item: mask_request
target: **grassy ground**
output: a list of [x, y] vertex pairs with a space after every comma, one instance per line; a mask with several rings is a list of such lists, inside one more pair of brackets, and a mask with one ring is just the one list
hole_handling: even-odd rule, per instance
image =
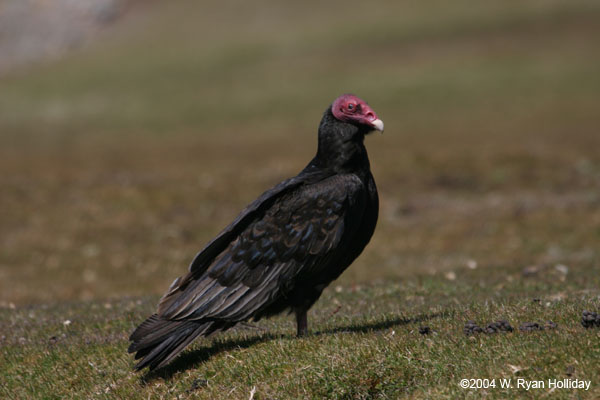
[[[491, 398], [541, 398], [597, 398], [600, 394], [599, 345], [600, 329], [583, 329], [580, 323], [581, 310], [600, 308], [598, 293], [600, 272], [597, 266], [571, 269], [566, 277], [553, 267], [528, 277], [511, 267], [491, 279], [487, 269], [459, 271], [455, 279], [441, 277], [419, 276], [392, 283], [368, 284], [330, 289], [309, 315], [313, 335], [304, 339], [296, 339], [291, 318], [279, 317], [198, 342], [170, 366], [155, 373], [137, 374], [131, 371], [132, 359], [125, 352], [128, 334], [139, 320], [139, 315], [152, 312], [157, 298], [127, 298], [105, 302], [65, 303], [0, 311], [2, 322], [2, 377], [4, 396], [20, 398], [81, 398], [85, 397], [128, 398], [247, 398], [254, 387], [257, 399], [282, 398], [478, 398], [485, 395]], [[590, 391], [517, 388], [518, 378], [527, 380], [568, 379], [591, 380]], [[504, 318], [517, 330], [510, 333], [464, 336], [463, 325], [471, 319], [482, 325]], [[462, 389], [458, 382], [464, 378], [496, 379], [496, 389]], [[526, 322], [545, 323], [550, 320], [559, 325], [555, 330], [520, 332], [518, 326]], [[513, 389], [500, 389], [500, 379], [512, 379]], [[432, 330], [428, 335], [419, 334], [419, 329], [426, 326]]]
[[[102, 41], [59, 62], [19, 71], [0, 82], [0, 373], [2, 388], [9, 397], [154, 397], [247, 398], [256, 386], [255, 398], [386, 397], [444, 398], [478, 397], [484, 393], [459, 388], [459, 378], [579, 378], [593, 381], [590, 392], [564, 390], [551, 393], [552, 398], [600, 397], [598, 330], [584, 330], [578, 322], [583, 309], [600, 310], [600, 152], [600, 74], [600, 54], [597, 50], [600, 10], [596, 2], [555, 0], [542, 2], [383, 2], [376, 7], [365, 2], [282, 4], [265, 0], [261, 5], [183, 2], [145, 6], [106, 34]], [[328, 103], [345, 91], [367, 99], [386, 124], [386, 134], [366, 138], [374, 174], [380, 188], [381, 215], [376, 234], [364, 254], [326, 293], [311, 315], [314, 337], [294, 339], [289, 318], [281, 317], [199, 343], [168, 370], [148, 376], [131, 373], [132, 359], [125, 353], [127, 333], [148, 314], [173, 278], [183, 273], [192, 256], [258, 194], [280, 180], [297, 173], [315, 152], [317, 122]], [[465, 337], [461, 329], [469, 318], [481, 324], [505, 318], [516, 328], [521, 322], [553, 320], [560, 326], [552, 331]], [[549, 391], [496, 390], [486, 390], [489, 397], [544, 396]], [[428, 337], [417, 333], [422, 324], [434, 329]]]

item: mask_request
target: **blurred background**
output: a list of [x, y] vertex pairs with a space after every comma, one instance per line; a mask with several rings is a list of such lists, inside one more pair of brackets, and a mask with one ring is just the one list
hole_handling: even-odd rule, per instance
[[300, 171], [316, 152], [316, 130], [323, 111], [339, 94], [351, 92], [368, 101], [385, 123], [385, 135], [370, 135], [366, 142], [381, 198], [380, 222], [370, 245], [338, 282], [344, 286], [424, 274], [442, 274], [452, 281], [463, 269], [486, 268], [518, 273], [556, 265], [597, 271], [600, 253], [600, 3], [592, 0], [496, 1], [365, 1], [298, 2], [262, 1], [0, 0], [0, 305], [109, 298], [162, 293], [176, 276], [183, 274], [194, 255], [250, 202], [275, 183]]

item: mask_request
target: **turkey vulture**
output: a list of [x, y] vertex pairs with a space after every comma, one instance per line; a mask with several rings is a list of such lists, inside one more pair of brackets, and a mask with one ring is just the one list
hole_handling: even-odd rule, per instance
[[384, 124], [364, 101], [353, 95], [346, 94], [339, 97], [325, 111], [319, 126], [317, 154], [297, 176], [283, 181], [263, 194], [246, 208], [235, 220], [195, 256], [186, 275], [175, 280], [160, 301], [157, 311], [142, 323], [130, 336], [129, 353], [136, 352], [135, 359], [141, 359], [135, 368], [139, 370], [147, 366], [151, 369], [164, 366], [197, 337], [228, 329], [240, 322], [268, 317], [287, 310], [295, 312], [298, 336], [307, 334], [307, 312], [320, 296], [323, 290], [345, 270], [363, 250], [373, 234], [378, 216], [378, 196], [364, 143], [364, 136], [374, 130], [383, 131]]

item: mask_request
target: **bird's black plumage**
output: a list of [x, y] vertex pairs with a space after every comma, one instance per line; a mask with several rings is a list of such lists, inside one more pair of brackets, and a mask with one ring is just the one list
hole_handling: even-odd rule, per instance
[[[318, 155], [295, 177], [284, 181], [262, 195], [250, 205], [194, 258], [186, 275], [175, 280], [160, 302], [157, 310], [131, 334], [129, 352], [136, 352], [137, 370], [148, 366], [152, 369], [165, 365], [198, 336], [228, 329], [237, 323], [251, 319], [257, 320], [288, 310], [296, 312], [299, 336], [307, 332], [306, 312], [317, 300], [326, 286], [340, 275], [364, 249], [374, 232], [378, 214], [378, 195], [363, 142], [365, 134], [375, 129], [383, 130], [383, 125], [366, 103], [352, 95], [343, 95], [326, 110], [319, 127]], [[348, 107], [344, 111], [353, 110], [352, 105], [359, 108], [360, 114], [353, 113], [346, 119], [340, 117], [338, 107]], [[360, 113], [369, 115], [362, 120]]]

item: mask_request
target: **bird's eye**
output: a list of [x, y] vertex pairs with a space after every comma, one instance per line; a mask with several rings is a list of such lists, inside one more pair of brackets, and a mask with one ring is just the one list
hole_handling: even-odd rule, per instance
[[352, 110], [354, 109], [354, 105], [352, 104], [348, 104], [347, 108], [349, 109], [347, 110]]

